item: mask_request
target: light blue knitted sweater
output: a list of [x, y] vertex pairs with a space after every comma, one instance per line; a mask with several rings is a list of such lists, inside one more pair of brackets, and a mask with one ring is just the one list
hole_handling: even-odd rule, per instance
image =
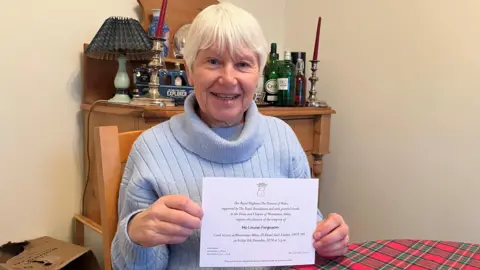
[[[111, 255], [114, 269], [150, 269], [154, 270], [165, 269], [199, 269], [199, 246], [200, 234], [198, 230], [182, 244], [166, 245], [149, 248], [144, 248], [132, 242], [127, 233], [128, 222], [135, 214], [147, 208], [160, 197], [169, 194], [185, 194], [201, 206], [202, 177], [257, 177], [310, 178], [310, 169], [306, 156], [293, 130], [280, 119], [261, 115], [253, 101], [246, 113], [244, 125], [230, 128], [210, 129], [195, 113], [196, 100], [193, 93], [185, 100], [185, 112], [144, 132], [137, 140], [132, 148], [121, 183], [118, 208], [119, 220], [118, 229], [112, 245]], [[318, 210], [318, 220], [323, 219], [322, 214]]]

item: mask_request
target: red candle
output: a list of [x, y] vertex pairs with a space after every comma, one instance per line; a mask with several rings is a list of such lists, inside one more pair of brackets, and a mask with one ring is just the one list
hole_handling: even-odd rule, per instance
[[314, 48], [313, 56], [313, 60], [317, 60], [318, 56], [318, 52], [319, 38], [320, 34], [321, 20], [323, 18], [319, 17], [318, 20], [316, 35], [315, 43]]
[[162, 4], [159, 18], [156, 30], [156, 32], [155, 36], [158, 38], [160, 38], [162, 34], [163, 30], [164, 23], [166, 10], [167, 8], [167, 0], [163, 0], [163, 2]]

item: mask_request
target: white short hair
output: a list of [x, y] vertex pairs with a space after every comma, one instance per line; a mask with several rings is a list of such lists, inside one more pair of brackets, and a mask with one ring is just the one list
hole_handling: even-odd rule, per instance
[[228, 2], [221, 3], [209, 6], [199, 13], [193, 21], [191, 25], [185, 41], [184, 56], [187, 68], [191, 71], [198, 51], [215, 46], [221, 50], [220, 54], [226, 49], [232, 54], [239, 48], [251, 49], [257, 56], [259, 67], [259, 72], [262, 72], [265, 65], [268, 52], [268, 44], [261, 28], [257, 20], [248, 12]]

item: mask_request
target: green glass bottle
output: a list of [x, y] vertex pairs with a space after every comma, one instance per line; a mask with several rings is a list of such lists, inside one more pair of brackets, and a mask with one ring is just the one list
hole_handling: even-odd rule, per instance
[[265, 103], [272, 105], [276, 105], [278, 98], [277, 96], [278, 92], [278, 87], [277, 83], [278, 75], [277, 71], [278, 69], [277, 65], [278, 60], [277, 53], [277, 43], [271, 43], [271, 50], [269, 56], [269, 62], [265, 68], [264, 80], [265, 98]]
[[285, 51], [284, 60], [280, 62], [278, 72], [278, 77], [277, 81], [278, 89], [278, 99], [277, 106], [294, 106], [295, 94], [295, 67], [291, 60], [291, 54], [289, 51]]

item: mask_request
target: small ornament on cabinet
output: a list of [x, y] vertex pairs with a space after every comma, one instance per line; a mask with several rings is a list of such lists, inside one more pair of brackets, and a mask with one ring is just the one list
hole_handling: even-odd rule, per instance
[[186, 24], [179, 28], [175, 33], [173, 39], [173, 53], [175, 58], [178, 59], [183, 59], [183, 51], [185, 44], [186, 37], [190, 28], [191, 24]]

